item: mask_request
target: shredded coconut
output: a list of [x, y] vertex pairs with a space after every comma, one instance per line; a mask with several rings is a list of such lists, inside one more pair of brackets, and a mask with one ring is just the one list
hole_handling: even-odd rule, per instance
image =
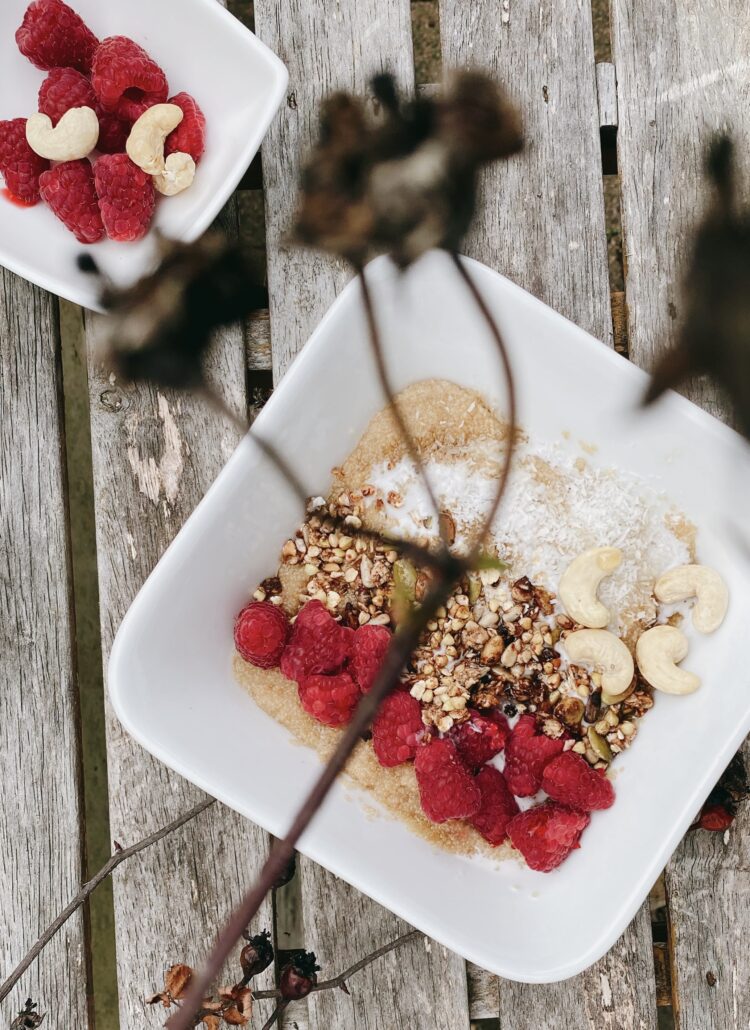
[[[492, 548], [510, 565], [509, 578], [526, 576], [554, 591], [567, 564], [584, 550], [597, 546], [616, 546], [624, 552], [621, 566], [601, 584], [600, 597], [613, 614], [612, 630], [623, 633], [631, 624], [649, 622], [656, 616], [651, 592], [655, 578], [666, 569], [691, 560], [689, 523], [666, 500], [633, 475], [612, 469], [597, 467], [551, 443], [540, 446], [526, 445], [518, 454], [505, 497], [492, 528]], [[488, 443], [478, 442], [469, 450], [456, 451], [454, 460], [426, 461], [426, 471], [440, 506], [451, 514], [456, 524], [456, 549], [465, 550], [491, 503], [496, 487], [497, 462]], [[390, 467], [385, 463], [372, 469], [371, 483], [385, 497], [394, 492], [401, 496], [398, 508], [387, 503], [387, 518], [396, 531], [412, 537], [433, 537], [437, 531], [429, 497], [411, 461], [406, 457]]]

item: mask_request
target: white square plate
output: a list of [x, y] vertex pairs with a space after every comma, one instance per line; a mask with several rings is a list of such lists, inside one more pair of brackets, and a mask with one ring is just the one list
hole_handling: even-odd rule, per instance
[[[231, 195], [257, 151], [286, 90], [288, 74], [281, 60], [215, 0], [157, 0], [71, 0], [71, 5], [100, 39], [114, 35], [127, 35], [145, 48], [166, 73], [172, 96], [184, 90], [195, 97], [207, 117], [207, 145], [193, 185], [180, 196], [159, 200], [153, 226], [172, 238], [188, 242], [197, 238], [213, 221]], [[44, 288], [83, 306], [98, 308], [96, 283], [77, 269], [76, 258], [84, 250], [90, 251], [105, 272], [118, 284], [131, 284], [150, 268], [155, 253], [153, 231], [142, 241], [132, 244], [105, 241], [86, 249], [75, 238], [42, 202], [33, 208], [19, 208], [0, 195], [0, 264]], [[0, 7], [0, 119], [26, 117], [37, 111], [38, 92], [46, 73], [38, 70], [19, 52], [14, 38], [29, 0], [2, 0]]]
[[[559, 442], [580, 454], [576, 439], [597, 443], [599, 450], [589, 461], [640, 475], [653, 488], [664, 490], [698, 523], [700, 558], [720, 569], [732, 594], [727, 620], [715, 635], [693, 644], [689, 666], [703, 677], [703, 688], [689, 698], [659, 696], [632, 749], [616, 760], [616, 806], [594, 816], [579, 849], [554, 874], [538, 874], [519, 864], [441, 852], [392, 817], [372, 818], [373, 801], [342, 780], [301, 842], [306, 854], [453, 950], [501, 976], [529, 982], [555, 981], [578, 973], [605, 953], [625, 928], [750, 726], [750, 697], [742, 652], [729, 645], [747, 634], [749, 580], [743, 558], [722, 517], [730, 478], [749, 477], [746, 448], [735, 433], [679, 396], [670, 394], [649, 415], [634, 411], [647, 379], [642, 372], [513, 284], [474, 261], [469, 266], [505, 333], [518, 383], [521, 422], [535, 440]], [[259, 710], [232, 678], [232, 620], [259, 581], [276, 570], [280, 546], [302, 519], [302, 507], [247, 437], [163, 558], [132, 606], [117, 636], [109, 668], [109, 689], [116, 712], [128, 731], [160, 760], [277, 836], [284, 833], [320, 766], [316, 754], [292, 742], [288, 731]], [[344, 459], [382, 403], [371, 361], [357, 283], [343, 291], [259, 417], [255, 427], [290, 459], [312, 494], [328, 491], [331, 467]], [[441, 376], [482, 393], [502, 412], [504, 404], [496, 354], [447, 257], [431, 253], [400, 280], [388, 261], [380, 258], [368, 268], [394, 383], [398, 390], [419, 379]], [[231, 725], [241, 746], [208, 751], [204, 746], [206, 727]]]

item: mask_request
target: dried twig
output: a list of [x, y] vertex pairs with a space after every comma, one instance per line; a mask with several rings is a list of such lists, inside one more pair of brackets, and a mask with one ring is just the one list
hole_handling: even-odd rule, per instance
[[[255, 884], [247, 894], [220, 933], [203, 969], [193, 977], [181, 1008], [167, 1021], [168, 1030], [189, 1030], [192, 1017], [199, 1007], [202, 999], [245, 928], [250, 924], [268, 893], [288, 863], [300, 838], [328, 793], [362, 735], [369, 727], [381, 703], [398, 682], [411, 654], [417, 646], [428, 623], [447, 600], [454, 586], [471, 567], [470, 561], [453, 555], [443, 543], [433, 559], [433, 582], [420, 607], [412, 612], [393, 639], [373, 688], [361, 698], [351, 721], [341, 734], [337, 747], [301, 807], [286, 836], [275, 844]], [[478, 553], [495, 517], [508, 481], [516, 432], [515, 395], [511, 368], [500, 331], [473, 280], [457, 255], [453, 254], [454, 264], [473, 297], [490, 329], [499, 352], [508, 387], [510, 431], [497, 491], [475, 546]], [[382, 356], [381, 343], [373, 319], [370, 323], [372, 349]], [[387, 374], [383, 383], [391, 407], [395, 410]], [[365, 280], [362, 275], [364, 306], [371, 304]], [[286, 465], [282, 461], [278, 467], [286, 476]], [[271, 458], [276, 451], [267, 452]]]
[[405, 420], [392, 386], [379, 333], [369, 285], [363, 268], [359, 266], [357, 270], [368, 326], [368, 335], [382, 389], [407, 451], [424, 486], [434, 513], [441, 537], [447, 546], [448, 542], [446, 530], [440, 517], [439, 505], [414, 438]]
[[265, 1023], [262, 1030], [270, 1030], [280, 1018], [289, 1003], [285, 1001], [281, 1001], [277, 1005], [267, 1021]]
[[[426, 937], [421, 931], [413, 930], [384, 945], [361, 959], [333, 978], [319, 982], [312, 987], [311, 993], [340, 988], [345, 989], [347, 981], [354, 975], [378, 959], [393, 951], [398, 949], [415, 940]], [[275, 988], [274, 990], [254, 991], [253, 995], [256, 1000], [261, 1000], [280, 997], [280, 992]]]
[[207, 798], [166, 826], [156, 831], [135, 844], [125, 848], [115, 845], [116, 849], [111, 857], [92, 879], [82, 886], [78, 893], [43, 933], [21, 961], [0, 987], [0, 1002], [6, 998], [28, 968], [62, 927], [100, 884], [104, 880], [124, 861], [161, 840], [187, 823], [216, 802], [214, 798]]
[[362, 696], [351, 721], [342, 732], [337, 747], [301, 807], [286, 836], [275, 844], [255, 884], [241, 902], [220, 934], [202, 970], [195, 975], [185, 996], [183, 1007], [167, 1021], [168, 1030], [189, 1030], [191, 1018], [245, 928], [251, 923], [266, 896], [287, 865], [301, 836], [324, 800], [362, 735], [369, 726], [382, 701], [399, 681], [402, 671], [425, 629], [439, 607], [445, 603], [454, 585], [464, 572], [464, 563], [447, 553], [444, 558], [443, 576], [432, 587], [421, 605], [394, 637], [372, 689]]

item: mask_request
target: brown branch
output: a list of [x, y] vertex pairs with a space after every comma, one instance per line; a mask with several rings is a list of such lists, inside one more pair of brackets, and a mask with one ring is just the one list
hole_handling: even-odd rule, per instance
[[[312, 989], [312, 993], [339, 988], [344, 988], [351, 977], [378, 959], [416, 939], [424, 938], [425, 936], [421, 931], [412, 930], [377, 949], [349, 967], [337, 976], [330, 979], [318, 982]], [[253, 992], [255, 1000], [261, 1000], [282, 997], [278, 989]]]
[[508, 444], [505, 450], [503, 465], [494, 497], [483, 525], [478, 535], [474, 550], [474, 559], [478, 555], [488, 535], [506, 489], [511, 467], [517, 429], [517, 404], [514, 378], [507, 350], [498, 326], [477, 286], [460, 256], [452, 251], [451, 257], [457, 271], [471, 293], [472, 297], [489, 329], [499, 354], [507, 386], [508, 400]]
[[361, 266], [357, 270], [368, 326], [368, 332], [370, 343], [382, 389], [408, 453], [424, 486], [434, 512], [440, 535], [447, 548], [448, 542], [445, 528], [442, 523], [439, 505], [416, 443], [404, 418], [394, 392], [385, 361], [385, 357], [375, 315], [374, 306], [364, 270]]
[[[341, 735], [337, 747], [298, 812], [286, 836], [275, 844], [256, 882], [243, 899], [218, 937], [203, 969], [193, 977], [181, 1009], [170, 1017], [167, 1023], [168, 1030], [189, 1030], [192, 1017], [217, 974], [244, 930], [257, 913], [264, 899], [284, 870], [299, 840], [327, 795], [362, 735], [369, 727], [382, 701], [398, 683], [402, 672], [430, 620], [446, 601], [455, 585], [471, 565], [443, 548], [433, 557], [434, 581], [420, 607], [412, 612], [393, 639], [372, 689], [361, 698], [351, 721]], [[508, 387], [510, 436], [496, 493], [477, 543], [473, 560], [480, 549], [497, 512], [509, 478], [516, 428], [516, 401], [511, 367], [501, 334], [481, 294], [458, 256], [453, 254], [453, 261], [489, 328], [499, 352]], [[370, 324], [372, 345], [377, 356], [381, 345], [374, 320]], [[360, 276], [367, 312], [372, 315], [371, 299], [364, 276]], [[382, 382], [391, 407], [397, 412], [387, 374]]]
[[104, 880], [124, 861], [161, 840], [187, 823], [216, 802], [214, 798], [207, 798], [169, 824], [127, 848], [120, 848], [118, 844], [114, 853], [93, 878], [83, 885], [78, 893], [42, 934], [26, 955], [0, 987], [0, 1003], [6, 998], [28, 968], [62, 927], [100, 884]]
[[281, 1016], [288, 1005], [288, 1001], [280, 1001], [261, 1030], [269, 1030], [279, 1021]]
[[299, 840], [345, 765], [351, 753], [369, 726], [382, 701], [399, 682], [402, 671], [429, 622], [444, 603], [465, 569], [464, 562], [445, 553], [442, 576], [434, 584], [422, 603], [394, 637], [372, 689], [362, 696], [351, 721], [342, 732], [337, 747], [298, 812], [286, 836], [275, 844], [255, 884], [246, 895], [220, 934], [202, 970], [193, 977], [181, 1010], [170, 1018], [166, 1024], [169, 1030], [189, 1030], [191, 1018], [243, 931], [256, 915], [264, 899], [285, 868]]

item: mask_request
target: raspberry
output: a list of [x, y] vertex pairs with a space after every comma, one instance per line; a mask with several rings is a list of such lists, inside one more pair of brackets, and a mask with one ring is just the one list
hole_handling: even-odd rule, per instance
[[8, 189], [13, 196], [25, 203], [32, 204], [40, 200], [39, 186], [40, 176], [51, 167], [49, 162], [35, 154], [26, 141], [26, 119], [20, 118], [9, 121], [0, 121], [0, 172], [3, 176]]
[[702, 829], [710, 831], [719, 832], [725, 831], [730, 827], [734, 820], [734, 816], [730, 810], [723, 804], [706, 804], [700, 814], [698, 824]]
[[506, 718], [499, 712], [490, 711], [482, 713], [473, 712], [470, 718], [455, 728], [451, 735], [461, 758], [472, 772], [477, 772], [482, 766], [503, 749], [510, 734], [510, 730]]
[[415, 757], [419, 741], [426, 731], [421, 716], [421, 706], [418, 701], [405, 691], [397, 690], [384, 699], [372, 725], [372, 742], [375, 753], [381, 765], [389, 767], [399, 765]]
[[431, 738], [427, 744], [418, 748], [414, 765], [423, 810], [430, 820], [440, 823], [450, 819], [469, 818], [477, 813], [481, 804], [480, 790], [461, 760], [454, 744], [448, 739]]
[[98, 202], [92, 166], [87, 160], [78, 160], [59, 164], [40, 176], [40, 196], [49, 206], [58, 219], [64, 223], [80, 243], [92, 244], [101, 240], [105, 234]]
[[104, 112], [100, 108], [96, 111], [99, 115], [100, 129], [97, 150], [104, 154], [124, 153], [127, 141], [132, 127], [130, 122], [120, 119], [115, 115]]
[[547, 872], [557, 867], [574, 849], [578, 848], [581, 834], [590, 821], [589, 815], [571, 810], [553, 801], [549, 801], [519, 814], [510, 821], [507, 827], [508, 836], [516, 849], [520, 851], [529, 866], [536, 871]]
[[491, 845], [498, 846], [506, 839], [508, 822], [519, 812], [518, 804], [509, 789], [502, 773], [493, 766], [484, 766], [476, 777], [475, 781], [481, 793], [481, 808], [469, 821]]
[[554, 800], [577, 810], [587, 812], [610, 808], [614, 802], [615, 794], [611, 782], [599, 772], [594, 770], [583, 757], [569, 751], [561, 754], [552, 760], [544, 769], [541, 784], [543, 790]]
[[252, 602], [243, 609], [236, 618], [234, 630], [235, 645], [242, 658], [258, 668], [271, 668], [278, 665], [289, 635], [290, 629], [289, 621], [282, 609], [268, 602]]
[[126, 37], [114, 36], [104, 40], [95, 52], [92, 67], [92, 85], [103, 110], [116, 114], [120, 118], [134, 123], [145, 110], [155, 104], [164, 102], [168, 94], [168, 84], [164, 72], [138, 44]]
[[369, 692], [373, 685], [391, 641], [391, 632], [384, 626], [365, 625], [357, 629], [354, 634], [351, 664], [351, 671], [354, 678], [363, 693]]
[[155, 194], [152, 177], [136, 166], [125, 153], [101, 156], [94, 166], [96, 187], [104, 226], [110, 239], [125, 242], [138, 241], [146, 235], [155, 209]]
[[178, 105], [182, 110], [184, 115], [183, 120], [180, 124], [167, 138], [165, 144], [165, 156], [176, 152], [188, 153], [197, 164], [205, 151], [205, 141], [206, 119], [201, 109], [193, 97], [183, 92], [169, 99], [168, 103]]
[[104, 112], [99, 104], [89, 79], [73, 68], [55, 68], [49, 72], [40, 89], [39, 96], [39, 111], [48, 115], [54, 124], [71, 108], [87, 106], [95, 110], [99, 119], [100, 130], [97, 148], [102, 153], [123, 153], [131, 127], [129, 123], [121, 120], [114, 115]]
[[340, 671], [351, 654], [353, 631], [340, 625], [320, 602], [312, 599], [301, 609], [294, 623], [289, 641], [281, 658], [280, 666], [282, 674], [298, 683], [310, 675], [331, 673]]
[[357, 686], [347, 672], [341, 672], [329, 675], [311, 675], [302, 680], [297, 687], [301, 704], [305, 711], [323, 724], [334, 727], [342, 726], [350, 721], [361, 695]]
[[505, 778], [513, 794], [518, 797], [532, 796], [540, 790], [543, 771], [546, 764], [563, 751], [564, 743], [562, 739], [555, 740], [540, 734], [536, 735], [536, 719], [531, 715], [523, 715], [510, 735], [506, 750]]
[[29, 6], [15, 37], [20, 50], [38, 69], [47, 70], [55, 68], [73, 68], [86, 74], [90, 71], [94, 53], [100, 43], [88, 28], [78, 14], [61, 0], [35, 0]]

